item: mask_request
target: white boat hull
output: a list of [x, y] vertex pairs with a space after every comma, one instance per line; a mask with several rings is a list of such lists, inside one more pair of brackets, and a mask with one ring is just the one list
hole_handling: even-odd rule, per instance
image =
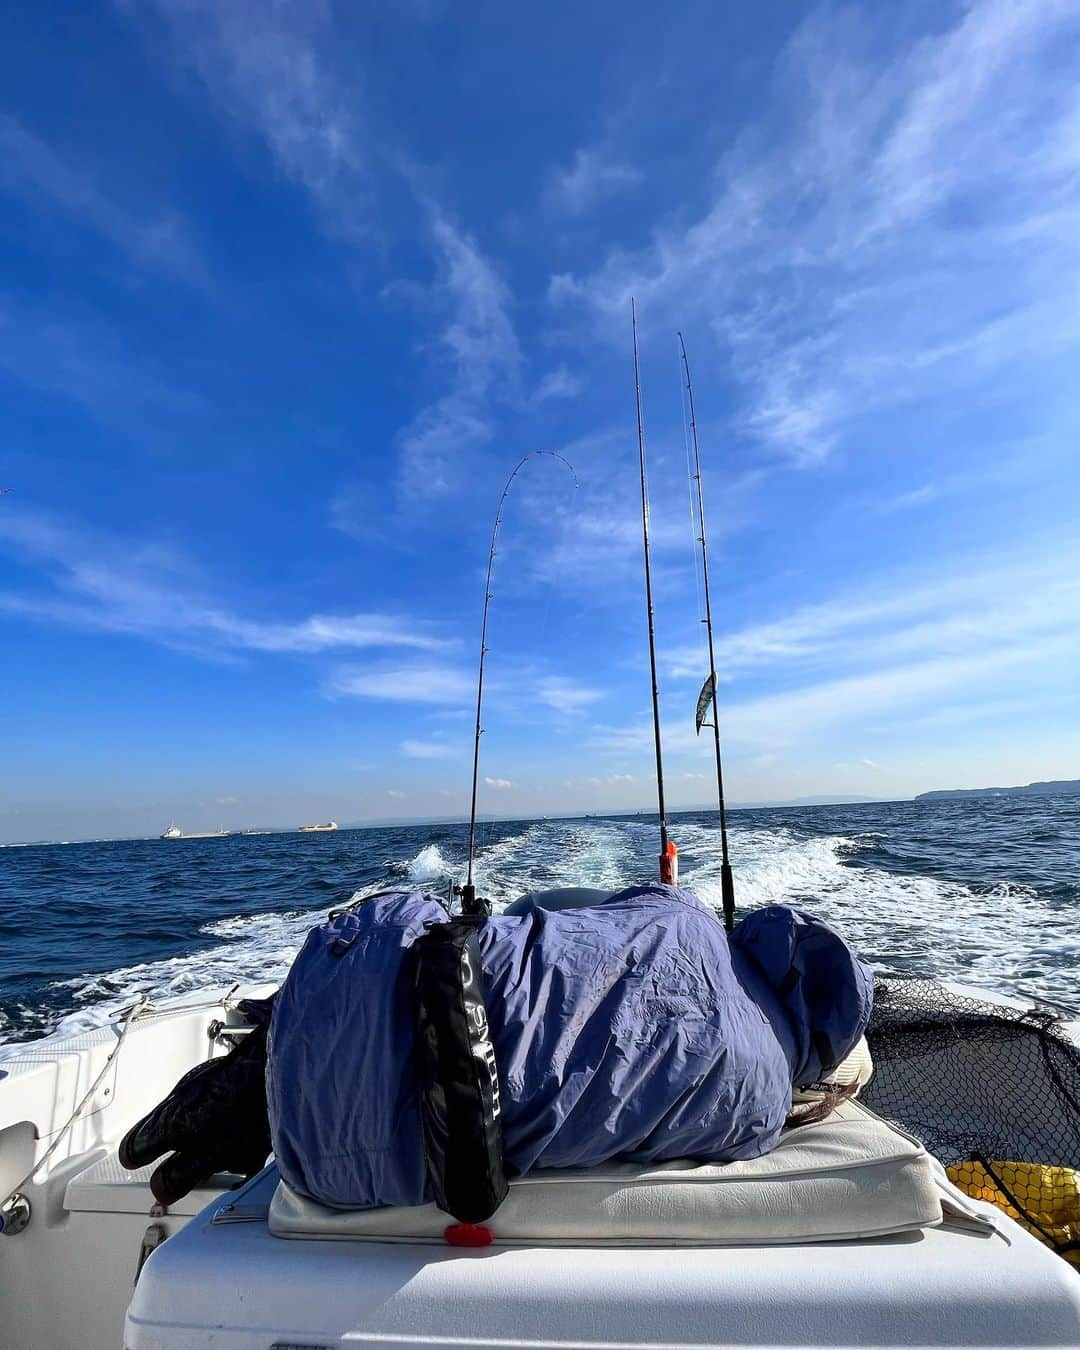
[[[266, 1182], [221, 1198], [231, 1179], [221, 1177], [162, 1214], [156, 1211], [145, 1173], [126, 1174], [115, 1160], [117, 1144], [130, 1125], [165, 1096], [184, 1071], [228, 1047], [209, 1035], [213, 1023], [240, 1024], [235, 1001], [272, 992], [265, 986], [180, 999], [132, 1021], [123, 1044], [84, 1110], [42, 1168], [21, 1189], [32, 1209], [26, 1231], [0, 1237], [0, 1347], [11, 1350], [179, 1350], [180, 1346], [222, 1350], [268, 1350], [274, 1345], [491, 1346], [586, 1348], [752, 1345], [1080, 1345], [1080, 1278], [1063, 1262], [996, 1210], [997, 1235], [989, 1238], [947, 1226], [873, 1240], [757, 1247], [536, 1246], [466, 1252], [430, 1242], [283, 1240], [268, 1230]], [[11, 1048], [0, 1062], [0, 1189], [6, 1195], [54, 1143], [117, 1045], [119, 1025]], [[128, 1311], [146, 1241], [168, 1238], [149, 1258]], [[226, 1223], [213, 1219], [226, 1201], [234, 1206]]]
[[[211, 1041], [207, 1031], [215, 1021], [236, 1024], [243, 1021], [225, 1002], [228, 990], [181, 999], [133, 1022], [120, 1050], [93, 1097], [41, 1171], [20, 1188], [32, 1206], [30, 1222], [22, 1233], [0, 1236], [0, 1345], [5, 1350], [114, 1350], [121, 1345], [124, 1313], [131, 1296], [144, 1237], [150, 1224], [159, 1224], [167, 1237], [176, 1234], [193, 1215], [221, 1193], [222, 1184], [199, 1189], [163, 1216], [151, 1216], [155, 1203], [145, 1174], [124, 1174], [115, 1157], [119, 1141], [130, 1126], [162, 1099], [190, 1067], [227, 1048]], [[71, 1037], [53, 1037], [8, 1049], [0, 1062], [0, 1193], [5, 1197], [45, 1154], [115, 1049], [120, 1028], [115, 1025]], [[234, 997], [267, 995], [271, 985], [234, 992]]]
[[701, 1350], [707, 1347], [785, 1347], [941, 1346], [1076, 1346], [1080, 1337], [1080, 1279], [1059, 1259], [1006, 1219], [1008, 1240], [943, 1227], [865, 1242], [743, 1247], [498, 1247], [468, 1252], [440, 1243], [285, 1241], [270, 1234], [264, 1215], [268, 1196], [242, 1195], [234, 1223], [216, 1223], [213, 1205], [147, 1264], [128, 1315], [124, 1343], [128, 1350], [267, 1350], [271, 1347], [365, 1347], [369, 1350], [458, 1346], [489, 1350]]

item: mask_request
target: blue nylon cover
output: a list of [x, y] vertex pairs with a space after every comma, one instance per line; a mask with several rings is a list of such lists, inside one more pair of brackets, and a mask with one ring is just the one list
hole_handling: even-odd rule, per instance
[[[714, 911], [686, 890], [656, 884], [630, 888], [588, 908], [494, 916], [479, 931], [489, 1023], [500, 1079], [504, 1152], [508, 1176], [539, 1167], [588, 1167], [617, 1156], [645, 1162], [681, 1157], [718, 1161], [752, 1158], [772, 1148], [790, 1108], [792, 1086], [811, 1082], [852, 1048], [868, 1021], [872, 992], [871, 975], [832, 930], [811, 916], [779, 905], [754, 913], [726, 935]], [[275, 1002], [268, 1063], [268, 1096], [274, 1149], [282, 1175], [296, 1191], [335, 1208], [419, 1204], [429, 1200], [413, 1065], [411, 945], [423, 931], [447, 917], [439, 901], [416, 893], [392, 893], [339, 916], [311, 931]]]

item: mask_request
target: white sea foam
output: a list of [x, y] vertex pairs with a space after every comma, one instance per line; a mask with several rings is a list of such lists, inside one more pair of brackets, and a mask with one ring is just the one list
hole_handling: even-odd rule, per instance
[[[775, 902], [807, 908], [839, 929], [866, 960], [881, 972], [943, 978], [996, 989], [1033, 992], [1068, 1004], [1075, 1003], [1080, 953], [1074, 910], [1049, 906], [1032, 887], [1005, 882], [980, 888], [930, 877], [892, 872], [858, 861], [870, 835], [804, 838], [786, 830], [749, 829], [732, 836], [732, 851], [737, 903], [751, 909]], [[720, 901], [720, 854], [718, 833], [699, 825], [681, 829], [683, 848], [700, 859], [683, 869], [682, 882], [712, 904]]]
[[419, 882], [448, 876], [452, 869], [437, 845], [431, 844], [420, 850], [407, 864], [406, 873], [410, 880]]
[[[838, 927], [867, 960], [882, 972], [925, 975], [1018, 992], [1031, 991], [1067, 1004], [1075, 1002], [1080, 946], [1073, 907], [1053, 905], [1029, 887], [1006, 883], [979, 888], [924, 876], [895, 873], [861, 860], [881, 835], [828, 835], [809, 837], [792, 829], [742, 826], [735, 817], [731, 832], [737, 903], [742, 910], [777, 902], [807, 908]], [[310, 928], [325, 918], [325, 909], [230, 917], [207, 922], [202, 933], [219, 940], [203, 951], [130, 966], [53, 986], [68, 990], [76, 1009], [61, 1020], [57, 1030], [70, 1033], [104, 1023], [143, 993], [158, 1001], [212, 986], [281, 981]], [[515, 827], [503, 838], [480, 843], [476, 860], [476, 881], [498, 911], [524, 891], [574, 885], [615, 889], [656, 875], [656, 823], [643, 820], [540, 821]], [[681, 850], [681, 882], [710, 903], [720, 905], [720, 838], [715, 826], [678, 821], [672, 829]], [[388, 869], [388, 878], [353, 897], [395, 885], [443, 890], [440, 882], [464, 869], [432, 843]]]
[[599, 820], [537, 822], [523, 827], [519, 833], [479, 849], [476, 860], [477, 887], [498, 912], [524, 892], [570, 886], [583, 886], [616, 889], [638, 880], [640, 865], [633, 823]]
[[76, 1009], [58, 1021], [55, 1029], [58, 1034], [74, 1034], [111, 1021], [119, 1011], [143, 996], [157, 1002], [205, 989], [241, 984], [281, 983], [309, 930], [326, 917], [325, 909], [310, 912], [229, 917], [206, 924], [202, 932], [227, 939], [218, 945], [193, 953], [122, 967], [104, 974], [55, 982], [54, 988], [69, 989]]
[[[437, 844], [431, 844], [421, 848], [414, 856], [403, 859], [386, 859], [384, 865], [390, 879], [419, 883], [445, 879], [455, 874], [455, 865], [446, 859]], [[373, 889], [384, 889], [381, 883]]]

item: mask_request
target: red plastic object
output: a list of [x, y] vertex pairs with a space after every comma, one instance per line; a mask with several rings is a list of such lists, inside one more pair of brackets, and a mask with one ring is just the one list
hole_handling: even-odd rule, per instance
[[444, 1231], [444, 1237], [448, 1244], [459, 1247], [476, 1248], [485, 1247], [493, 1243], [493, 1232], [486, 1226], [467, 1223], [459, 1223], [447, 1227]]
[[663, 884], [678, 885], [678, 849], [673, 841], [668, 841], [665, 853], [660, 856], [660, 879]]

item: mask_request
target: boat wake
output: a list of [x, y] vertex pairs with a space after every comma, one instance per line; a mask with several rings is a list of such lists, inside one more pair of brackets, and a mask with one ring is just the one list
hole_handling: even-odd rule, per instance
[[403, 860], [388, 859], [385, 864], [388, 874], [392, 877], [406, 879], [413, 882], [425, 882], [448, 879], [454, 874], [454, 865], [444, 857], [438, 845], [432, 844], [421, 848], [413, 857]]
[[[836, 926], [881, 973], [945, 978], [1072, 1003], [1080, 970], [1080, 942], [1072, 899], [1058, 903], [1033, 887], [1011, 883], [966, 884], [902, 870], [902, 858], [889, 854], [880, 831], [812, 834], [797, 827], [759, 825], [737, 815], [731, 825], [736, 897], [740, 910], [776, 903], [805, 907]], [[158, 1001], [213, 987], [281, 981], [310, 928], [324, 919], [327, 905], [212, 918], [200, 925], [201, 948], [48, 984], [49, 1011], [15, 1008], [15, 1035], [69, 1034], [103, 1024], [142, 995]], [[644, 817], [525, 822], [484, 827], [476, 858], [476, 884], [498, 912], [523, 892], [573, 885], [615, 889], [656, 875], [656, 823]], [[353, 899], [394, 886], [425, 889], [443, 897], [449, 881], [463, 878], [464, 840], [450, 827], [439, 838], [394, 861], [377, 852], [366, 860], [369, 883], [355, 891]], [[714, 822], [705, 817], [672, 820], [672, 834], [679, 844], [681, 883], [718, 907], [720, 902], [720, 841]]]

